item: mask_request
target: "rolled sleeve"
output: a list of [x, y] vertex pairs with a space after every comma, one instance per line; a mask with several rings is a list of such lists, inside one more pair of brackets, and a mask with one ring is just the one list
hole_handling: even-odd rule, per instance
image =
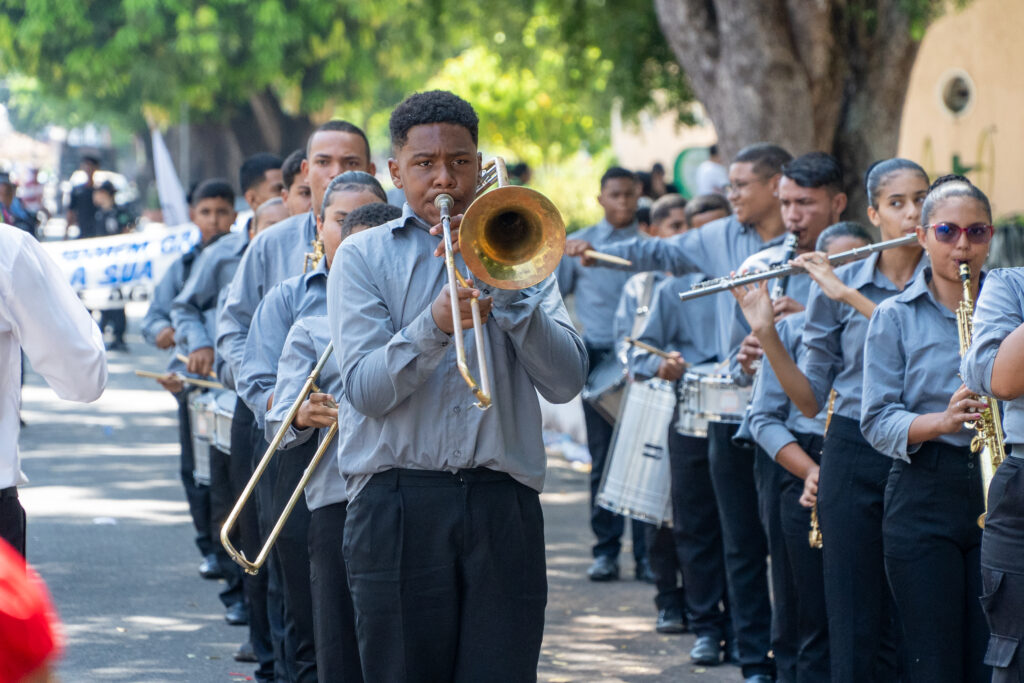
[[904, 378], [907, 362], [899, 320], [893, 313], [890, 306], [882, 305], [878, 307], [869, 324], [864, 354], [863, 394], [861, 420], [861, 430], [866, 440], [878, 451], [888, 456], [910, 462], [909, 454], [919, 449], [920, 443], [908, 448], [908, 435], [911, 423], [919, 416], [907, 409], [903, 392]]
[[781, 449], [788, 444], [797, 440], [786, 426], [786, 422], [790, 414], [790, 401], [781, 387], [769, 361], [764, 358], [753, 393], [750, 406], [749, 428], [754, 439], [770, 456], [774, 460]]

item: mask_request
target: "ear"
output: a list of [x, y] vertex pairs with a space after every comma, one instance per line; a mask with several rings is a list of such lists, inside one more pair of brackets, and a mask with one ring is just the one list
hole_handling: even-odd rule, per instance
[[256, 197], [256, 192], [253, 188], [244, 192], [244, 197], [248, 205], [255, 211], [258, 207], [254, 205]]
[[376, 167], [374, 162], [370, 161], [368, 165], [368, 169], [367, 172], [371, 175], [376, 175]]
[[316, 230], [318, 238], [322, 238], [324, 219], [322, 215], [319, 213], [315, 215], [316, 221]]
[[927, 229], [922, 226], [918, 226], [916, 229], [917, 238], [920, 246], [927, 252]]
[[867, 214], [870, 222], [876, 227], [880, 227], [881, 220], [878, 212], [874, 207], [869, 205], [867, 209]]
[[388, 158], [388, 168], [392, 181], [396, 188], [401, 189], [405, 189], [401, 178], [399, 165], [397, 160], [393, 158]]
[[287, 201], [289, 193], [289, 189], [287, 187], [283, 187], [280, 193], [280, 195], [283, 201]]
[[781, 179], [781, 173], [777, 173], [767, 180], [767, 184], [772, 193], [774, 197], [778, 198], [778, 192], [779, 186]]
[[303, 159], [301, 163], [300, 170], [301, 175], [306, 178], [307, 178], [307, 184], [308, 182], [309, 163], [307, 159]]
[[849, 200], [845, 192], [840, 192], [832, 197], [832, 223], [837, 222], [842, 213], [846, 207]]

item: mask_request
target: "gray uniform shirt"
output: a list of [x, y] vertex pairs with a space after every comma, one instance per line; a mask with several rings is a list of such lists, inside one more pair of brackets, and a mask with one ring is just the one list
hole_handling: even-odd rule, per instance
[[288, 278], [302, 274], [306, 254], [312, 250], [311, 243], [316, 237], [316, 222], [313, 212], [289, 217], [256, 235], [241, 261], [227, 290], [226, 297], [218, 316], [216, 346], [218, 355], [223, 358], [232, 379], [239, 374], [249, 329], [258, 304], [272, 287]]
[[310, 315], [326, 315], [326, 288], [327, 276], [326, 261], [322, 260], [317, 268], [307, 273], [289, 278], [270, 289], [259, 303], [252, 319], [252, 329], [259, 333], [247, 335], [236, 384], [237, 393], [252, 411], [259, 426], [264, 425], [267, 402], [273, 392], [278, 372], [278, 363], [289, 331], [295, 321]]
[[[994, 363], [1000, 345], [1006, 337], [1024, 322], [1024, 268], [995, 269], [987, 274], [983, 291], [979, 295], [975, 309], [972, 344], [968, 352], [961, 361], [960, 370], [964, 382], [972, 391], [985, 396], [992, 396], [991, 381]], [[1002, 422], [1006, 443], [1024, 445], [1024, 396], [1010, 401], [999, 401], [1004, 411]], [[1024, 457], [1024, 452], [1019, 448], [1012, 454], [1018, 457]]]
[[[171, 306], [174, 299], [184, 286], [193, 265], [203, 248], [202, 243], [197, 243], [187, 252], [173, 262], [155, 287], [146, 313], [141, 323], [142, 336], [148, 343], [155, 346], [158, 334], [167, 327], [173, 327], [171, 319]], [[169, 355], [167, 372], [184, 372], [184, 363], [177, 359], [177, 353], [185, 353], [176, 336], [174, 351]]]
[[[870, 320], [865, 347], [861, 418], [861, 430], [866, 440], [880, 453], [910, 462], [910, 455], [919, 450], [921, 444], [907, 445], [909, 426], [918, 415], [946, 411], [951, 395], [960, 387], [957, 321], [954, 313], [935, 300], [929, 287], [931, 268], [926, 266], [903, 292], [879, 304]], [[974, 432], [963, 427], [959, 432], [939, 436], [934, 441], [955, 446], [969, 446]]]
[[[443, 260], [432, 255], [439, 238], [429, 235], [429, 226], [406, 205], [401, 218], [348, 237], [340, 247], [328, 280], [328, 309], [332, 338], [338, 353], [346, 397], [365, 418], [351, 432], [340, 460], [352, 500], [372, 474], [396, 467], [453, 472], [464, 468], [485, 467], [510, 474], [516, 480], [539, 491], [543, 484], [546, 464], [537, 391], [552, 403], [566, 403], [581, 391], [588, 371], [585, 349], [566, 312], [553, 276], [528, 289], [511, 291], [480, 287], [494, 302], [484, 333], [494, 404], [486, 411], [478, 410], [455, 365], [454, 343], [435, 323], [429, 307], [447, 282]], [[472, 329], [463, 332], [471, 369], [476, 367]], [[456, 265], [466, 273], [460, 254], [456, 256]]]
[[[275, 400], [273, 407], [266, 415], [266, 437], [269, 443], [273, 439], [298, 396], [306, 380], [330, 342], [330, 333], [327, 316], [306, 316], [296, 321], [288, 332], [281, 355], [277, 380], [274, 390]], [[347, 501], [346, 486], [333, 451], [329, 446], [304, 491], [307, 505], [311, 511], [328, 505]], [[344, 398], [340, 373], [335, 352], [325, 365], [316, 381], [321, 393], [331, 394], [338, 405], [339, 432], [335, 438], [338, 452], [345, 452], [346, 433], [362, 418]], [[327, 433], [326, 429], [297, 429], [291, 425], [282, 442], [281, 448], [286, 449], [306, 442], [316, 432], [320, 444]], [[289, 457], [286, 451], [281, 457]]]
[[638, 273], [629, 278], [623, 290], [614, 317], [614, 329], [615, 351], [621, 362], [625, 364], [637, 349], [625, 342], [626, 337], [638, 335], [650, 313], [652, 307], [654, 294], [658, 285], [668, 277], [664, 272], [654, 271], [647, 273]]
[[[831, 389], [835, 388], [837, 394], [833, 414], [860, 421], [863, 378], [863, 359], [869, 320], [853, 307], [828, 298], [815, 283], [808, 298], [806, 322], [803, 337], [807, 350], [799, 364], [811, 386], [819, 406], [825, 409]], [[901, 292], [877, 267], [879, 254], [875, 253], [866, 259], [838, 267], [835, 272], [840, 280], [877, 304]], [[928, 264], [927, 258], [923, 253], [908, 287]]]
[[[750, 431], [757, 444], [774, 459], [782, 448], [796, 440], [794, 434], [809, 434], [822, 435], [824, 431], [824, 410], [814, 418], [807, 418], [793, 405], [779, 383], [769, 361], [765, 356], [762, 362], [760, 374], [752, 395], [748, 418]], [[782, 319], [776, 326], [782, 342], [791, 356], [798, 364], [805, 351], [802, 338], [806, 316], [805, 312], [799, 312]]]

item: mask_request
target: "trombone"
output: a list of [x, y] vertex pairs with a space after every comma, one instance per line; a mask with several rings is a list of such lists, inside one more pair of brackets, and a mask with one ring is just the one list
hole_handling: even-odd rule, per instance
[[251, 561], [245, 557], [244, 552], [234, 547], [229, 536], [243, 509], [269, 464], [281, 442], [295, 419], [302, 404], [311, 391], [318, 391], [315, 383], [333, 352], [333, 342], [330, 342], [306, 380], [298, 396], [268, 447], [221, 528], [220, 540], [228, 555], [250, 575], [256, 575], [266, 560], [272, 548], [324, 454], [337, 433], [338, 427], [337, 421], [332, 425], [311, 459], [285, 507], [255, 559]]
[[[460, 227], [459, 242], [465, 264], [475, 278], [501, 289], [512, 290], [524, 289], [542, 281], [555, 270], [564, 251], [565, 237], [564, 221], [554, 204], [539, 192], [523, 187], [510, 185], [504, 159], [495, 157], [483, 165], [476, 189], [476, 198], [466, 210]], [[453, 326], [457, 368], [477, 400], [476, 407], [485, 410], [491, 405], [490, 385], [478, 297], [471, 298], [471, 310], [479, 376], [479, 382], [473, 377], [467, 362], [456, 288], [469, 286], [467, 280], [455, 266], [451, 221], [454, 199], [449, 194], [439, 194], [433, 202], [440, 212]], [[481, 194], [496, 182], [497, 188], [486, 194]]]

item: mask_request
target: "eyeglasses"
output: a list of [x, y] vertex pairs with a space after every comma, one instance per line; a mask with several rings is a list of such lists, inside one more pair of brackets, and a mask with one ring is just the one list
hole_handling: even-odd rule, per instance
[[940, 242], [949, 244], [958, 243], [961, 233], [966, 234], [969, 242], [975, 244], [989, 244], [994, 232], [993, 225], [979, 223], [964, 227], [951, 223], [942, 222], [930, 225], [936, 239]]

